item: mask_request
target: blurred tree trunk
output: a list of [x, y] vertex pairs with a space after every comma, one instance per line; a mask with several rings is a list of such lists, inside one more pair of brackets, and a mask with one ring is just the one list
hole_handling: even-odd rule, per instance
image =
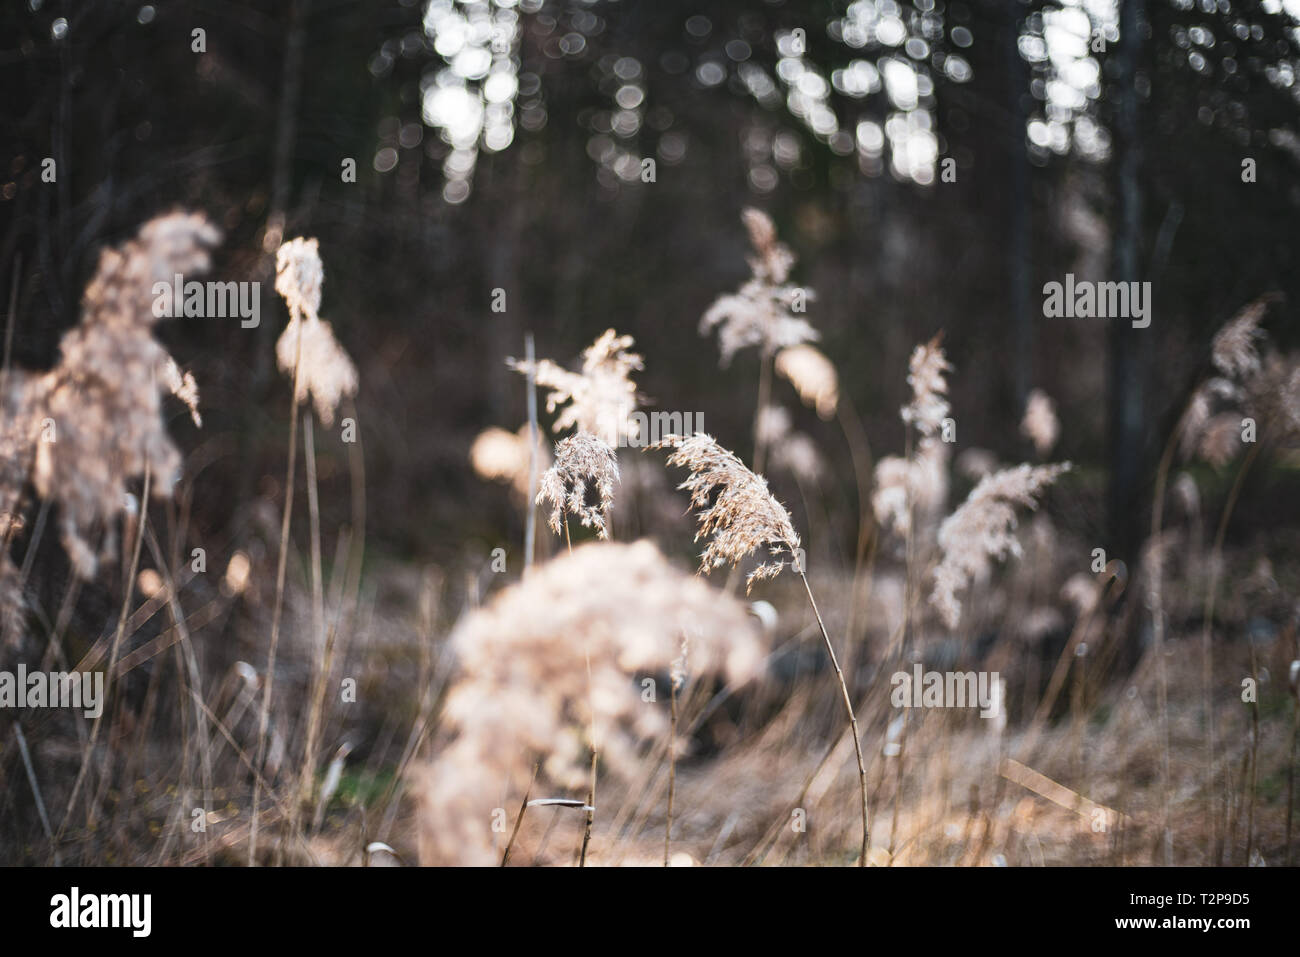
[[1002, 45], [1006, 62], [1009, 117], [1010, 121], [1008, 148], [1008, 202], [1009, 234], [1008, 275], [1014, 355], [1013, 381], [1016, 416], [1022, 412], [1034, 378], [1034, 352], [1035, 332], [1031, 310], [1032, 267], [1030, 245], [1032, 226], [1032, 201], [1029, 163], [1025, 139], [1028, 118], [1025, 99], [1029, 94], [1029, 75], [1027, 64], [1019, 52], [1022, 3], [1006, 2]]
[[[1109, 404], [1108, 413], [1110, 476], [1108, 503], [1110, 548], [1132, 566], [1139, 541], [1138, 494], [1144, 468], [1144, 384], [1149, 363], [1151, 329], [1134, 329], [1129, 320], [1112, 318], [1109, 331]], [[1141, 282], [1140, 246], [1142, 231], [1140, 92], [1145, 0], [1122, 0], [1120, 10], [1114, 130], [1115, 220], [1112, 281]]]

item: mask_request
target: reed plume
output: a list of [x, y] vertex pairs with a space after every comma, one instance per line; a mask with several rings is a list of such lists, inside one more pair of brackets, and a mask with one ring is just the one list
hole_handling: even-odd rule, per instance
[[1246, 379], [1260, 370], [1260, 358], [1257, 344], [1264, 336], [1260, 324], [1273, 297], [1265, 296], [1250, 303], [1242, 309], [1217, 332], [1212, 342], [1211, 361], [1220, 374], [1229, 379]]
[[748, 258], [752, 276], [737, 291], [719, 296], [702, 317], [699, 326], [700, 335], [706, 335], [717, 328], [721, 368], [727, 368], [738, 351], [753, 346], [759, 347], [760, 373], [753, 424], [754, 451], [753, 462], [756, 470], [762, 471], [766, 460], [766, 448], [760, 432], [760, 418], [769, 403], [774, 356], [780, 349], [796, 347], [819, 338], [817, 331], [799, 315], [814, 296], [813, 291], [787, 284], [786, 280], [795, 260], [793, 253], [777, 239], [775, 226], [767, 213], [748, 207], [741, 214], [755, 254]]
[[299, 237], [281, 246], [277, 252], [276, 290], [285, 300], [291, 318], [276, 344], [277, 363], [281, 371], [295, 381], [295, 406], [312, 397], [317, 415], [325, 426], [331, 426], [338, 406], [344, 397], [355, 395], [358, 387], [358, 375], [354, 363], [335, 337], [330, 324], [319, 317], [324, 266], [318, 253], [318, 240]]
[[916, 346], [909, 360], [908, 383], [912, 390], [912, 400], [899, 411], [903, 422], [913, 427], [917, 435], [915, 445], [907, 456], [886, 456], [877, 461], [872, 506], [879, 525], [906, 539], [911, 535], [917, 510], [928, 519], [941, 509], [948, 493], [948, 444], [941, 440], [943, 424], [950, 411], [946, 373], [952, 370], [940, 345], [942, 333], [926, 343]]
[[789, 381], [805, 404], [815, 408], [820, 418], [827, 421], [834, 416], [839, 403], [839, 389], [838, 376], [834, 366], [824, 354], [814, 346], [803, 344], [782, 349], [775, 357], [775, 371]]
[[817, 330], [795, 312], [801, 304], [814, 298], [813, 291], [787, 284], [789, 272], [796, 260], [789, 248], [777, 240], [775, 227], [767, 213], [749, 207], [741, 214], [755, 254], [747, 259], [752, 275], [736, 292], [725, 294], [717, 298], [701, 319], [700, 331], [703, 336], [717, 330], [721, 367], [726, 368], [740, 349], [757, 346], [765, 359], [770, 359], [778, 350], [816, 341], [819, 337]]
[[490, 864], [500, 856], [492, 850], [491, 816], [506, 788], [525, 783], [533, 764], [540, 758], [544, 778], [553, 787], [579, 794], [587, 786], [589, 751], [599, 750], [603, 772], [627, 780], [637, 771], [643, 743], [663, 737], [669, 726], [663, 711], [642, 701], [639, 677], [671, 670], [680, 654], [683, 635], [689, 635], [692, 672], [744, 683], [759, 674], [763, 654], [755, 624], [742, 603], [673, 568], [650, 542], [630, 544], [588, 543], [541, 566], [463, 620], [448, 639], [457, 664], [443, 719], [445, 739], [432, 762], [418, 770], [414, 778], [421, 809], [421, 860], [426, 863]]
[[1174, 438], [1184, 459], [1198, 457], [1220, 468], [1242, 451], [1242, 416], [1251, 416], [1269, 423], [1274, 439], [1284, 439], [1300, 433], [1300, 416], [1294, 400], [1300, 392], [1300, 364], [1271, 350], [1262, 356], [1260, 346], [1269, 340], [1260, 325], [1269, 306], [1281, 297], [1269, 293], [1247, 304], [1217, 332], [1211, 346], [1211, 364], [1215, 373], [1198, 385], [1177, 425]]
[[1033, 389], [1027, 398], [1025, 411], [1020, 426], [1020, 433], [1034, 445], [1036, 453], [1041, 457], [1048, 455], [1055, 446], [1059, 436], [1060, 428], [1053, 400], [1041, 389]]
[[975, 579], [988, 574], [992, 560], [1021, 555], [1020, 544], [1014, 533], [1017, 526], [1016, 506], [1035, 509], [1040, 493], [1070, 467], [1069, 463], [1044, 466], [1021, 465], [991, 474], [978, 483], [961, 506], [941, 524], [937, 537], [942, 557], [934, 572], [934, 586], [930, 601], [949, 628], [956, 628], [961, 618], [962, 604], [956, 595]]
[[927, 342], [916, 347], [909, 361], [909, 374], [906, 380], [913, 392], [913, 398], [900, 412], [902, 420], [915, 428], [922, 442], [938, 440], [945, 419], [950, 411], [950, 406], [947, 400], [947, 385], [946, 374], [953, 369], [941, 347], [942, 336], [942, 332]]
[[608, 445], [617, 447], [624, 441], [635, 442], [639, 437], [639, 424], [630, 418], [638, 403], [635, 383], [630, 375], [644, 368], [642, 355], [629, 351], [635, 342], [631, 336], [619, 336], [613, 329], [609, 329], [584, 351], [581, 372], [572, 372], [548, 359], [532, 361], [509, 358], [506, 364], [521, 374], [533, 373], [537, 384], [548, 389], [546, 407], [549, 414], [559, 413], [553, 425], [555, 433], [572, 428], [594, 434]]
[[[594, 528], [599, 538], [608, 538], [608, 515], [613, 506], [614, 485], [620, 480], [616, 454], [610, 446], [593, 434], [581, 430], [555, 444], [555, 462], [541, 477], [536, 501], [539, 505], [549, 501], [553, 508], [548, 523], [556, 535], [561, 532], [562, 520], [567, 538], [567, 516], [572, 515], [580, 520], [584, 527]], [[594, 491], [597, 500], [594, 504], [587, 501], [589, 491]]]
[[[667, 464], [688, 468], [691, 475], [678, 487], [690, 493], [691, 506], [697, 510], [699, 527], [695, 540], [707, 539], [699, 570], [703, 573], [725, 565], [737, 566], [756, 550], [767, 547], [773, 557], [786, 555], [798, 573], [799, 537], [784, 506], [773, 497], [764, 478], [750, 471], [738, 457], [703, 432], [687, 437], [669, 435], [649, 447], [655, 449], [672, 448]], [[758, 580], [776, 577], [785, 566], [787, 558], [776, 561], [763, 561], [746, 578], [748, 588]]]
[[[756, 550], [766, 546], [773, 556], [788, 555], [792, 569], [800, 576], [838, 680], [858, 763], [862, 821], [862, 836], [858, 865], [866, 866], [869, 837], [869, 819], [866, 769], [854, 710], [842, 670], [808, 582], [801, 555], [800, 542], [787, 509], [769, 492], [765, 478], [749, 470], [736, 455], [718, 444], [711, 436], [697, 432], [689, 438], [673, 435], [650, 447], [673, 449], [667, 463], [690, 469], [690, 476], [678, 487], [690, 493], [691, 505], [698, 513], [697, 541], [703, 537], [708, 539], [699, 570], [702, 574], [722, 565], [736, 566]], [[776, 577], [787, 563], [783, 560], [762, 562], [747, 578], [747, 589], [757, 580]]]
[[79, 577], [93, 577], [99, 559], [89, 540], [93, 528], [110, 523], [127, 503], [127, 482], [151, 472], [154, 495], [169, 497], [179, 475], [180, 455], [164, 427], [161, 395], [170, 392], [183, 399], [198, 425], [198, 394], [192, 375], [182, 374], [167, 351], [153, 338], [155, 283], [171, 283], [176, 275], [206, 272], [219, 233], [202, 215], [176, 212], [150, 219], [132, 241], [104, 251], [83, 297], [81, 322], [62, 337], [59, 364], [41, 376], [15, 375], [7, 386], [6, 435], [17, 442], [17, 461], [29, 461], [27, 449], [34, 443], [33, 483], [38, 495], [61, 506], [61, 540]]
[[[477, 475], [485, 479], [509, 484], [517, 497], [526, 498], [529, 492], [530, 472], [530, 439], [531, 427], [526, 423], [518, 431], [513, 433], [498, 427], [491, 427], [479, 433], [472, 444], [469, 455], [471, 465]], [[549, 467], [550, 451], [539, 442], [536, 452], [537, 458], [545, 467]]]

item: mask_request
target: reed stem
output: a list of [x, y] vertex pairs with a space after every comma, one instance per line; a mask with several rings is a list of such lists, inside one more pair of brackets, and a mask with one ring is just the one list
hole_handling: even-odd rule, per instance
[[853, 739], [858, 768], [861, 797], [862, 837], [858, 866], [866, 866], [869, 837], [869, 819], [867, 785], [867, 775], [855, 713], [842, 670], [803, 569], [798, 567], [799, 575], [805, 587], [806, 593], [824, 639], [826, 648], [838, 680]]

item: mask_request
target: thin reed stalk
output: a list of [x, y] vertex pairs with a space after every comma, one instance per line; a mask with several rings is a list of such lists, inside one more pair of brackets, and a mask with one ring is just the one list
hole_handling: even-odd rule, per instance
[[[588, 700], [590, 715], [590, 746], [591, 750], [590, 783], [579, 864], [580, 868], [585, 866], [594, 821], [597, 772], [597, 753], [594, 694], [589, 650], [584, 640], [584, 656], [587, 674]], [[562, 522], [569, 554], [573, 553], [568, 520], [566, 511], [562, 515]]]
[[312, 414], [307, 409], [303, 413], [303, 445], [311, 543], [311, 574], [313, 629], [313, 675], [310, 707], [308, 711], [305, 746], [297, 796], [290, 806], [288, 824], [291, 830], [299, 828], [302, 806], [311, 799], [316, 771], [318, 742], [324, 698], [325, 683], [328, 677], [325, 626], [319, 500]]
[[504, 851], [500, 866], [504, 868], [508, 864], [513, 846], [521, 826], [528, 804], [532, 788], [536, 780], [536, 778], [541, 764], [535, 763], [529, 783], [525, 790], [513, 828]]
[[273, 604], [272, 627], [262, 701], [259, 714], [256, 768], [249, 835], [248, 866], [255, 866], [258, 838], [263, 765], [265, 760], [277, 652], [282, 619], [296, 468], [297, 430], [297, 412], [301, 367], [301, 348], [303, 336], [299, 333], [296, 337], [295, 356], [285, 483], [285, 497], [279, 541], [275, 595]]
[[22, 761], [35, 802], [42, 827], [51, 845], [51, 852], [55, 866], [61, 866], [61, 859], [56, 846], [49, 818], [31, 759], [27, 743], [22, 731], [20, 722], [15, 721], [13, 725], [16, 740], [19, 748]]
[[596, 792], [598, 754], [593, 741], [591, 756], [591, 782], [586, 803], [584, 831], [579, 864], [580, 868], [585, 866], [594, 820]]
[[664, 851], [664, 866], [668, 868], [670, 861], [670, 849], [675, 793], [675, 763], [678, 717], [676, 681], [670, 680], [670, 729], [668, 747], [668, 781]]
[[804, 571], [801, 567], [797, 569], [804, 586], [806, 593], [824, 639], [826, 648], [838, 680], [853, 740], [859, 773], [862, 823], [862, 837], [858, 866], [866, 866], [869, 837], [869, 817], [867, 787], [867, 775], [856, 717], [845, 679], [835, 652]]

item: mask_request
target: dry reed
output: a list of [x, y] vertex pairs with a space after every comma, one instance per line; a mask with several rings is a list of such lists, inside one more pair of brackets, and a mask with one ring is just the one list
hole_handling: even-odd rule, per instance
[[[766, 480], [748, 469], [736, 456], [707, 434], [697, 433], [689, 437], [669, 436], [651, 448], [672, 448], [667, 462], [690, 469], [690, 476], [678, 487], [690, 493], [691, 504], [698, 514], [697, 539], [708, 538], [699, 569], [702, 573], [724, 565], [737, 566], [756, 550], [767, 547], [774, 558], [786, 554], [794, 571], [800, 576], [838, 681], [857, 758], [861, 799], [862, 835], [858, 866], [866, 866], [869, 835], [867, 776], [856, 715], [840, 663], [815, 600], [803, 566], [801, 546], [787, 509], [769, 493]], [[785, 566], [787, 558], [760, 563], [746, 578], [749, 588], [757, 580], [776, 577]]]

